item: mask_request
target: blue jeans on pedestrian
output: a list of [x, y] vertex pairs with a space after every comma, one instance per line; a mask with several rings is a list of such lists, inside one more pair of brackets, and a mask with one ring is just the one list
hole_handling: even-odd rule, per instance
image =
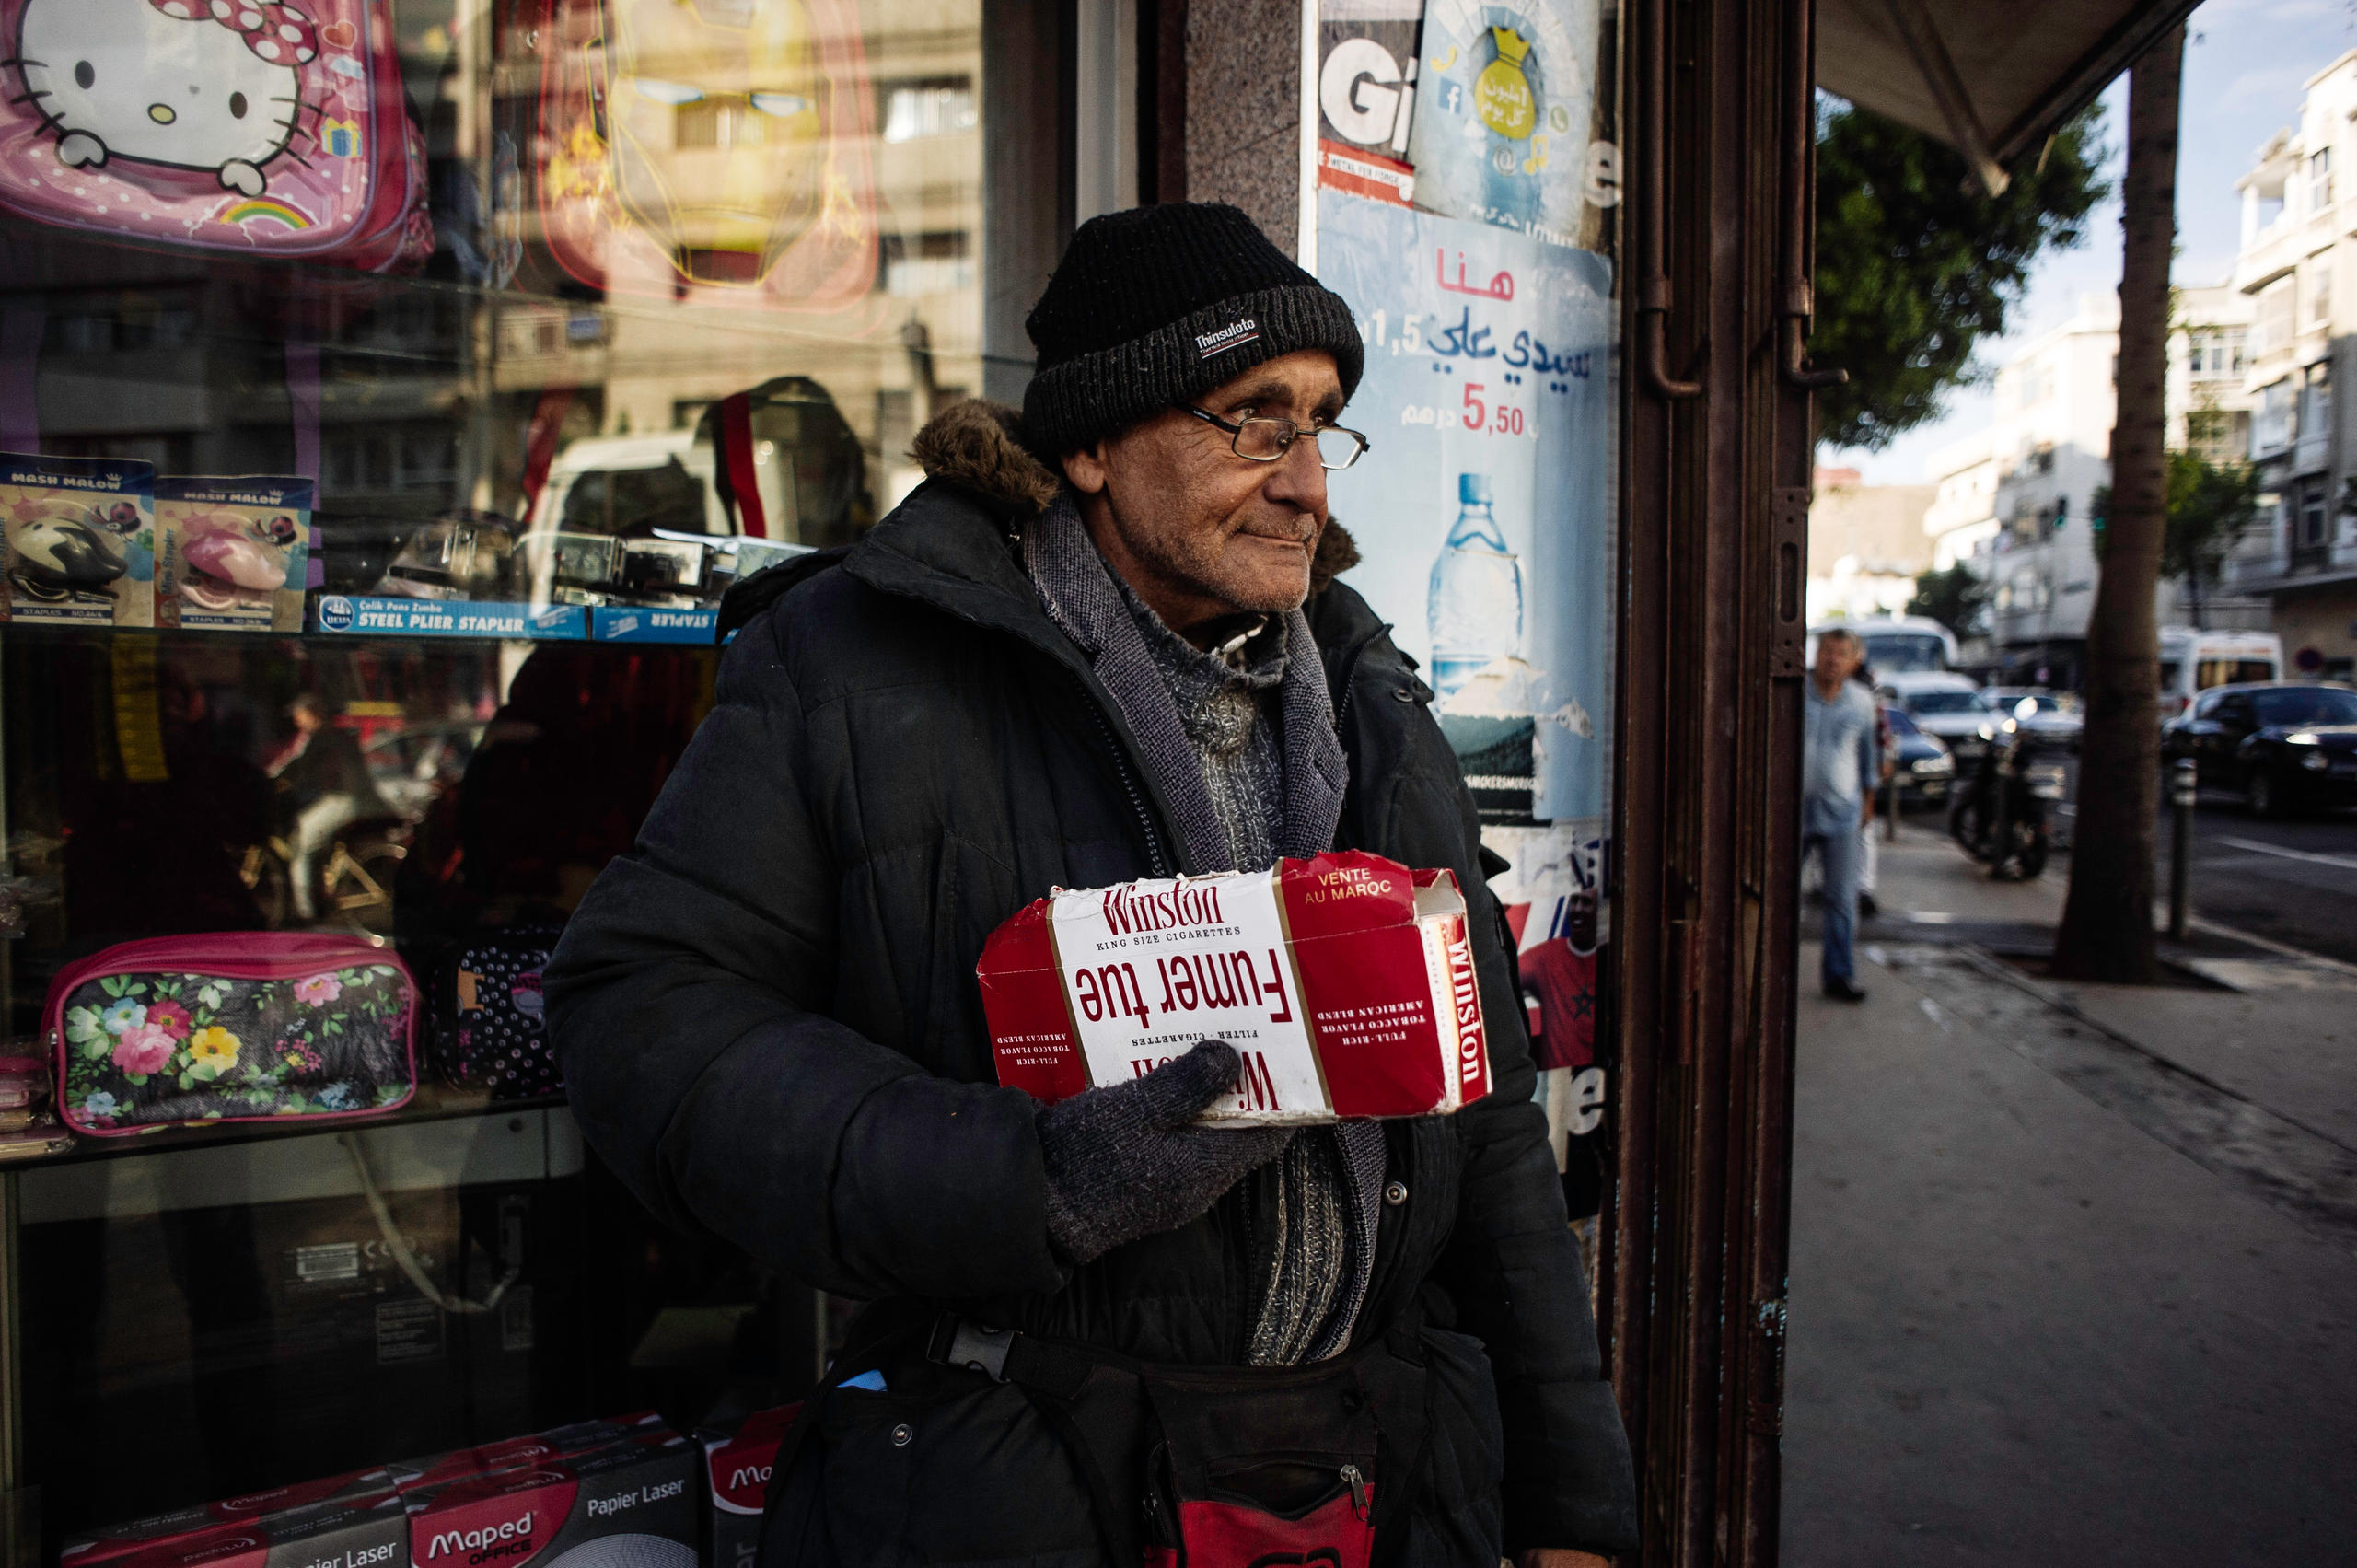
[[1802, 841], [1802, 859], [1813, 852], [1820, 856], [1823, 888], [1823, 933], [1821, 979], [1827, 983], [1852, 981], [1854, 974], [1853, 947], [1862, 855], [1858, 815], [1853, 813], [1845, 819], [1812, 821]]

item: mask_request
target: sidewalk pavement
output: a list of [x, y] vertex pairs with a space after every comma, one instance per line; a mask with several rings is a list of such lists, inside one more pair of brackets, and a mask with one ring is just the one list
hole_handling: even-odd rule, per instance
[[2279, 981], [2246, 991], [2061, 985], [2010, 966], [1956, 935], [2007, 937], [2030, 949], [2059, 917], [2064, 881], [1991, 885], [1941, 837], [1910, 829], [1882, 853], [1881, 918], [1861, 934], [1863, 1005], [1829, 1003], [1806, 989], [1800, 1005], [1784, 1448], [1783, 1560], [1796, 1568], [1854, 1564], [2322, 1563], [2357, 1559], [2357, 975], [2258, 952]]

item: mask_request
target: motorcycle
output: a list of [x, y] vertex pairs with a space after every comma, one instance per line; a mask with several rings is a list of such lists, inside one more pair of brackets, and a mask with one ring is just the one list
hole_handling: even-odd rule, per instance
[[1989, 865], [1991, 879], [2034, 879], [2042, 874], [2051, 851], [2049, 819], [2051, 805], [2065, 798], [2067, 771], [2026, 724], [2037, 705], [2026, 698], [2014, 717], [1990, 719], [1979, 728], [1983, 746], [1970, 778], [1953, 787], [1948, 817], [1950, 834], [1972, 859]]

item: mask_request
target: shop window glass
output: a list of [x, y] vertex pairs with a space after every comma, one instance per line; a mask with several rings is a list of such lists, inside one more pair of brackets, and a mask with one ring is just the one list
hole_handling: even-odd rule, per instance
[[[133, 1140], [88, 1135], [18, 1173], [24, 1365], [5, 1370], [52, 1562], [64, 1535], [125, 1517], [649, 1406], [683, 1429], [732, 1400], [749, 1409], [807, 1387], [842, 1312], [717, 1242], [664, 1231], [583, 1148], [543, 1051], [481, 1024], [536, 1016], [538, 967], [573, 905], [635, 830], [714, 699], [715, 605], [732, 582], [804, 551], [855, 542], [915, 482], [913, 432], [970, 389], [1019, 397], [1030, 354], [1019, 323], [1064, 238], [1062, 9], [1022, 1], [935, 0], [324, 0], [268, 9], [291, 37], [122, 0], [109, 57], [162, 73], [192, 50], [216, 68], [221, 115], [152, 116], [70, 48], [89, 4], [5, 6], [29, 35], [0, 68], [0, 535], [1, 1007], [20, 1041], [37, 1035], [48, 986], [67, 963], [130, 939], [331, 935], [416, 980], [414, 1092], [347, 1149], [329, 1123], [177, 1127]], [[184, 1086], [285, 1087], [307, 1044], [239, 1035]], [[94, 1034], [68, 1086], [87, 1126], [146, 1091]], [[92, 1466], [135, 1429], [149, 1461]], [[324, 1082], [306, 1108], [337, 1109], [350, 1089]]]

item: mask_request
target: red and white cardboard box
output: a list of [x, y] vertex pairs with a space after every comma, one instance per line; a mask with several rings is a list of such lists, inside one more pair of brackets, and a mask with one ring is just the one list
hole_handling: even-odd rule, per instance
[[406, 1492], [411, 1568], [699, 1568], [693, 1491], [696, 1450], [686, 1439], [668, 1433], [659, 1440], [646, 1434], [566, 1458], [474, 1475]]
[[646, 1411], [616, 1417], [594, 1418], [538, 1433], [394, 1463], [389, 1469], [393, 1484], [406, 1493], [471, 1476], [534, 1466], [632, 1441], [660, 1446], [677, 1439], [656, 1411]]
[[734, 1427], [702, 1431], [698, 1434], [704, 1454], [708, 1534], [704, 1555], [705, 1568], [752, 1568], [758, 1554], [767, 1490], [779, 1446], [801, 1410], [799, 1403], [751, 1412]]
[[121, 1552], [87, 1551], [65, 1555], [61, 1561], [73, 1565], [104, 1561], [115, 1568], [400, 1568], [407, 1539], [406, 1522], [399, 1493], [385, 1491], [303, 1505], [147, 1540]]
[[1244, 1060], [1234, 1098], [1218, 1102], [1200, 1120], [1208, 1124], [1306, 1123], [1451, 1112], [1490, 1090], [1490, 1068], [1463, 895], [1449, 871], [1415, 871], [1373, 854], [1344, 852], [1278, 863], [1268, 870], [1052, 892], [1002, 924], [987, 942], [977, 970], [1001, 1085], [1023, 1088], [1045, 1103], [1144, 1074], [1210, 1036], [1229, 1041]]
[[309, 1539], [345, 1522], [343, 1514], [362, 1515], [383, 1505], [391, 1493], [397, 1479], [391, 1469], [374, 1468], [272, 1489], [142, 1518], [67, 1538], [61, 1548], [61, 1562], [82, 1568], [202, 1537], [218, 1547], [239, 1528], [257, 1535], [259, 1542], [250, 1550], [262, 1550], [275, 1539]]

